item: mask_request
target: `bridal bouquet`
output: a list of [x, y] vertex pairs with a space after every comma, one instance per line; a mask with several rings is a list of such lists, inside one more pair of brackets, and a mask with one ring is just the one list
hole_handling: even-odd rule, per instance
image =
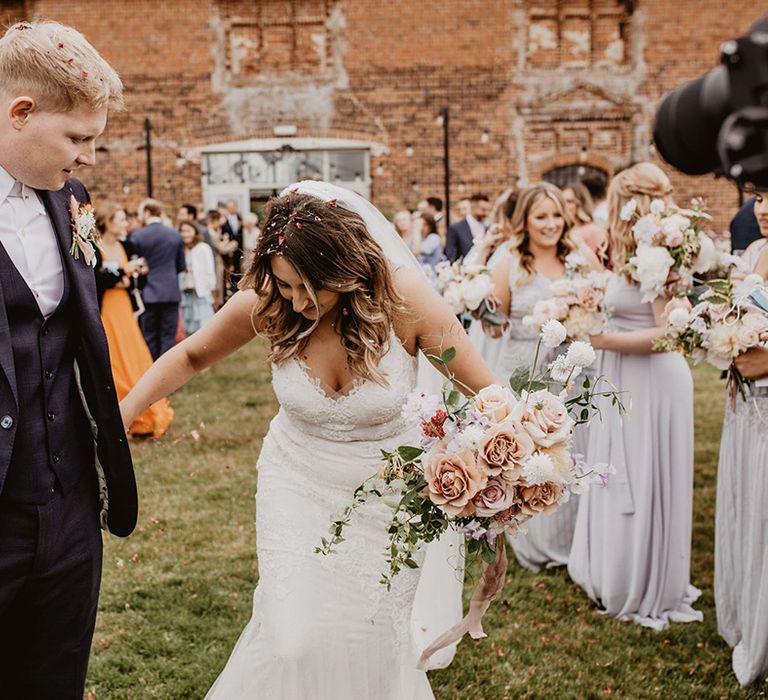
[[640, 284], [643, 302], [653, 301], [657, 296], [686, 293], [693, 285], [693, 275], [706, 273], [717, 264], [717, 252], [712, 238], [702, 230], [705, 222], [712, 218], [704, 211], [700, 201], [694, 200], [691, 209], [683, 209], [666, 203], [660, 199], [652, 200], [648, 214], [638, 218], [636, 214], [637, 201], [631, 198], [621, 210], [620, 218], [625, 221], [635, 220], [632, 230], [637, 246], [635, 254], [620, 271], [629, 274], [631, 278]]
[[459, 316], [472, 311], [480, 318], [492, 324], [501, 325], [506, 319], [496, 311], [494, 303], [491, 298], [494, 288], [491, 271], [488, 267], [481, 265], [466, 265], [461, 261], [454, 262], [442, 261], [436, 265], [431, 274], [435, 287], [451, 307], [454, 313]]
[[540, 332], [546, 322], [551, 319], [557, 320], [565, 326], [568, 339], [577, 339], [601, 332], [606, 322], [605, 291], [608, 279], [608, 273], [591, 271], [557, 280], [551, 284], [552, 298], [537, 302], [534, 306], [531, 314], [523, 318], [523, 323]]
[[685, 308], [673, 308], [668, 315], [668, 322], [664, 337], [654, 343], [654, 351], [678, 351], [697, 362], [706, 361], [721, 370], [727, 370], [729, 384], [736, 387], [745, 396], [743, 378], [732, 364], [735, 357], [746, 350], [760, 345], [768, 341], [768, 315], [760, 308], [751, 302], [750, 297], [756, 290], [763, 290], [763, 279], [758, 275], [753, 274], [738, 282], [723, 279], [710, 281], [699, 302], [689, 310]]
[[[567, 398], [583, 368], [595, 361], [594, 349], [586, 342], [575, 342], [537, 377], [525, 367], [513, 372], [509, 388], [493, 384], [472, 395], [459, 392], [449, 379], [440, 395], [413, 393], [403, 409], [407, 422], [419, 429], [416, 444], [399, 446], [392, 452], [382, 451], [382, 469], [358, 487], [344, 513], [332, 519], [330, 534], [315, 551], [327, 554], [343, 541], [343, 533], [355, 510], [371, 496], [382, 498], [393, 510], [386, 553], [389, 568], [380, 581], [388, 587], [403, 567], [417, 568], [414, 556], [422, 543], [434, 541], [451, 526], [468, 537], [467, 552], [480, 554], [487, 565], [468, 617], [433, 644], [422, 656], [423, 664], [433, 652], [470, 632], [473, 637], [483, 636], [479, 619], [503, 586], [506, 567], [504, 532], [517, 533], [535, 515], [552, 512], [591, 482], [605, 483], [609, 464], [588, 468], [581, 458], [570, 451], [572, 429], [597, 410], [596, 397], [607, 396], [623, 411], [617, 392], [598, 390], [601, 379], [584, 378], [581, 392]], [[542, 344], [555, 349], [565, 340], [567, 329], [553, 319], [544, 325], [536, 350], [537, 357]], [[435, 364], [446, 365], [455, 357], [455, 348], [449, 348], [439, 357], [430, 357]]]

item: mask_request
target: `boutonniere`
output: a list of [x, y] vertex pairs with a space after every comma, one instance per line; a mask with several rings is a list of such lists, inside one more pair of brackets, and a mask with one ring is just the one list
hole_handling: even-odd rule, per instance
[[88, 203], [84, 204], [79, 203], [73, 195], [71, 195], [70, 204], [70, 211], [73, 240], [70, 253], [77, 260], [82, 252], [85, 262], [92, 267], [96, 266], [96, 256], [95, 251], [97, 247], [101, 248], [100, 236], [96, 227], [96, 223], [92, 205]]

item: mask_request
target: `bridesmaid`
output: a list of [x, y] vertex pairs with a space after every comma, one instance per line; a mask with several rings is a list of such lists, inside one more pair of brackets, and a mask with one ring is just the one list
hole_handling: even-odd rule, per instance
[[[565, 258], [574, 248], [569, 235], [572, 222], [562, 192], [550, 183], [539, 183], [524, 189], [520, 195], [511, 222], [510, 245], [494, 269], [495, 295], [499, 302], [499, 307], [509, 318], [509, 327], [503, 338], [499, 360], [495, 370], [504, 384], [517, 366], [530, 366], [534, 357], [538, 333], [522, 323], [522, 318], [530, 313], [535, 303], [551, 297], [551, 283], [566, 273]], [[519, 564], [535, 572], [547, 567], [564, 566], [568, 560], [578, 500], [574, 496], [554, 513], [533, 518], [527, 525], [527, 532], [509, 539]], [[574, 439], [574, 450], [583, 452], [584, 434], [577, 429]], [[499, 327], [487, 327], [488, 331], [500, 335]]]
[[[145, 265], [141, 259], [130, 260], [121, 239], [127, 234], [127, 218], [124, 210], [116, 204], [107, 202], [98, 206], [94, 212], [97, 226], [101, 236], [101, 250], [96, 249], [97, 261], [95, 272], [102, 319], [108, 343], [111, 365], [118, 399], [122, 399], [152, 364], [152, 359], [134, 314], [129, 290]], [[173, 420], [174, 413], [168, 401], [164, 397], [136, 417], [127, 432], [134, 437], [159, 437], [165, 433]]]
[[[702, 615], [690, 606], [701, 593], [689, 584], [692, 517], [693, 467], [693, 382], [685, 359], [677, 353], [651, 353], [651, 342], [663, 334], [665, 297], [643, 304], [639, 287], [619, 273], [610, 280], [605, 299], [612, 312], [607, 331], [591, 338], [594, 348], [603, 350], [598, 372], [616, 385], [632, 408], [624, 419], [606, 410], [604, 423], [590, 430], [587, 463], [611, 463], [617, 471], [605, 488], [593, 488], [581, 497], [568, 570], [573, 580], [609, 615], [661, 630], [671, 621], [689, 622], [702, 620]], [[613, 270], [619, 270], [636, 250], [630, 223], [620, 219], [620, 210], [634, 197], [639, 217], [649, 213], [652, 199], [669, 199], [672, 188], [664, 172], [651, 163], [640, 163], [616, 175], [608, 190], [608, 236]]]
[[[497, 199], [491, 214], [492, 223], [488, 231], [481, 241], [473, 245], [463, 261], [468, 265], [486, 265], [492, 272], [508, 248], [511, 231], [511, 220], [517, 202], [519, 191], [515, 188], [508, 188]], [[504, 342], [504, 337], [494, 338], [484, 332], [482, 323], [475, 318], [471, 323], [468, 333], [471, 341], [491, 370], [496, 372], [500, 353]]]
[[[745, 379], [749, 380], [747, 401], [728, 399], [720, 449], [717, 483], [715, 536], [715, 567], [714, 590], [719, 633], [733, 649], [732, 662], [734, 672], [741, 686], [768, 680], [768, 537], [768, 517], [765, 512], [768, 496], [768, 348], [754, 348], [736, 358], [735, 365]], [[754, 208], [764, 238], [754, 244], [762, 254], [758, 257], [755, 271], [762, 273], [768, 263], [768, 249], [764, 244], [768, 235], [768, 197], [758, 197]]]

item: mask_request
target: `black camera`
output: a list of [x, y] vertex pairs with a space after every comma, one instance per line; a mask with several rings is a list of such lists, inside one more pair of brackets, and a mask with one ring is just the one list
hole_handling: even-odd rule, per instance
[[675, 89], [663, 97], [657, 109], [654, 125], [654, 141], [659, 152], [666, 161], [688, 175], [699, 175], [713, 172], [727, 177], [746, 190], [768, 190], [768, 14], [753, 25], [745, 36], [724, 42], [721, 47], [721, 65], [699, 78]]

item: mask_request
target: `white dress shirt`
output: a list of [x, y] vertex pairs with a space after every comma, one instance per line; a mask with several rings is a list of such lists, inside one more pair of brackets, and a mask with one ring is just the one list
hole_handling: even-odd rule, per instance
[[484, 237], [486, 230], [484, 224], [480, 222], [470, 215], [466, 215], [466, 220], [469, 226], [474, 240], [475, 239], [480, 239], [480, 240]]
[[0, 166], [0, 242], [20, 274], [31, 290], [44, 317], [49, 318], [62, 300], [64, 288], [64, 273], [55, 231], [42, 202], [33, 189], [17, 181]]

